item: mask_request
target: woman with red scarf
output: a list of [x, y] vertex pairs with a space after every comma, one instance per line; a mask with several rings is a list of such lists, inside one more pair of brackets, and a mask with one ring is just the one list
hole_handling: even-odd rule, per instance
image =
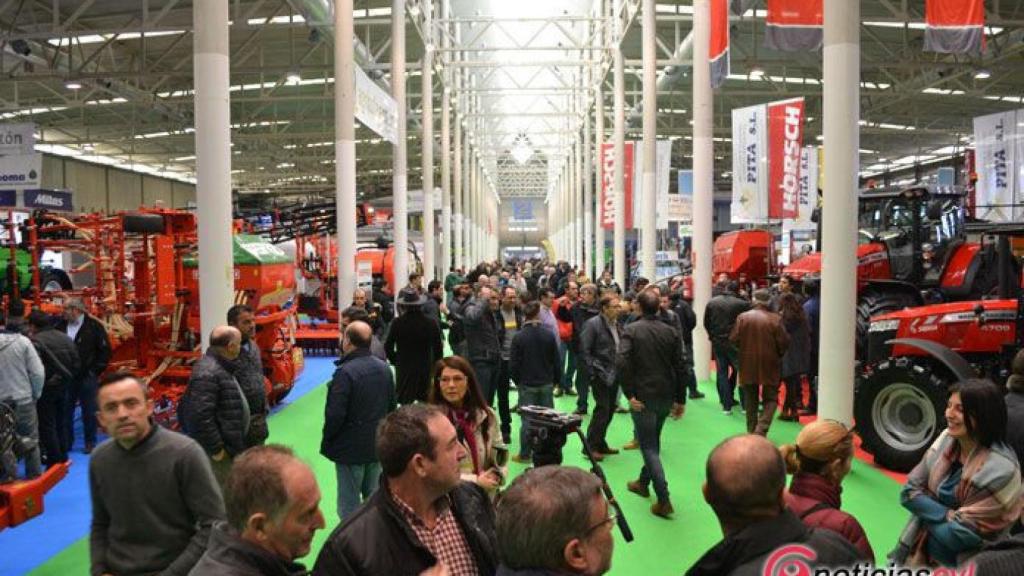
[[448, 356], [435, 363], [433, 381], [427, 402], [438, 406], [444, 411], [455, 428], [460, 442], [469, 454], [462, 462], [462, 480], [474, 482], [492, 494], [504, 483], [506, 476], [507, 449], [498, 430], [498, 418], [485, 402], [474, 372], [469, 362], [459, 356]]

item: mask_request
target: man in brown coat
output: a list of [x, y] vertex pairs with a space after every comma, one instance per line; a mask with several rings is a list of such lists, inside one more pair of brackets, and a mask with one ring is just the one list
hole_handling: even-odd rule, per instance
[[[745, 388], [743, 397], [748, 433], [766, 436], [776, 411], [780, 380], [781, 359], [789, 345], [789, 338], [779, 315], [769, 310], [770, 294], [767, 290], [759, 289], [753, 295], [754, 305], [752, 309], [739, 315], [729, 338], [739, 351], [739, 379], [741, 387]], [[759, 392], [763, 403], [763, 411], [758, 416]]]

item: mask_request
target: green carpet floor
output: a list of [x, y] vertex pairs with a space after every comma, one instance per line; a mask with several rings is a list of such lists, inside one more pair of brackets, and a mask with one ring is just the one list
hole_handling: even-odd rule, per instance
[[[642, 459], [637, 451], [625, 451], [604, 461], [603, 467], [635, 535], [635, 541], [625, 544], [617, 531], [612, 575], [679, 575], [722, 537], [717, 520], [701, 496], [705, 460], [711, 449], [723, 438], [744, 432], [744, 417], [738, 410], [731, 416], [722, 415], [711, 383], [701, 386], [709, 396], [703, 400], [689, 402], [686, 415], [681, 421], [668, 421], [663, 434], [662, 456], [676, 513], [674, 520], [664, 520], [649, 514], [650, 502], [626, 491], [625, 483], [638, 475]], [[335, 481], [333, 464], [318, 454], [327, 387], [320, 386], [271, 419], [271, 441], [288, 445], [314, 467], [323, 495], [321, 507], [329, 526], [317, 534], [312, 551], [305, 561], [311, 568], [317, 552], [337, 522], [335, 510]], [[871, 466], [855, 460], [853, 470], [844, 483], [843, 508], [857, 517], [863, 525], [880, 562], [894, 545], [908, 515], [898, 503], [899, 485]], [[86, 572], [88, 565], [88, 538], [83, 538], [34, 571], [34, 575], [61, 576]], [[619, 447], [632, 437], [632, 425], [627, 415], [616, 414], [609, 431], [609, 443]], [[794, 423], [776, 421], [768, 438], [777, 443], [791, 442], [800, 428]], [[564, 453], [566, 465], [583, 466], [583, 459], [576, 438], [570, 438]], [[557, 408], [571, 411], [576, 398], [557, 399]], [[511, 472], [518, 475], [525, 466], [511, 463]], [[513, 444], [517, 447], [518, 420], [515, 416]]]

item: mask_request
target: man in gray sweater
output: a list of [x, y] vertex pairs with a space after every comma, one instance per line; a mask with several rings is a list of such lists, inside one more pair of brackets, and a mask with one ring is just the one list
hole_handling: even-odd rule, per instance
[[90, 536], [91, 576], [110, 574], [120, 576], [140, 574], [186, 575], [205, 552], [213, 523], [225, 519], [224, 503], [203, 448], [188, 437], [155, 425], [151, 418], [153, 407], [144, 384], [126, 372], [105, 376], [98, 385], [99, 422], [111, 437], [94, 451], [89, 466], [89, 477], [93, 514]]

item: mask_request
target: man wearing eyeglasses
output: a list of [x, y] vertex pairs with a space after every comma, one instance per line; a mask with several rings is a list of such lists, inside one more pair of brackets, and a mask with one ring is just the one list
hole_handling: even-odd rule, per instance
[[496, 512], [496, 528], [500, 565], [496, 576], [529, 576], [563, 574], [602, 575], [610, 570], [614, 544], [612, 534], [615, 524], [615, 516], [603, 495], [600, 481], [597, 477], [578, 468], [555, 466], [545, 466], [529, 470], [515, 479], [499, 501]]

